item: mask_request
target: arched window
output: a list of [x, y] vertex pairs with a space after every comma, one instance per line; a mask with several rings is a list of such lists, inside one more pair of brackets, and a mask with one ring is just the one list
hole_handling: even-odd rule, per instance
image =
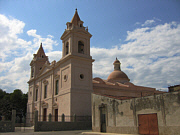
[[82, 41], [78, 41], [78, 53], [80, 53], [84, 54], [84, 45]]
[[44, 88], [44, 99], [47, 98], [47, 85], [45, 85]]
[[67, 41], [66, 46], [66, 56], [69, 52], [69, 43]]
[[38, 89], [36, 89], [36, 94], [35, 101], [39, 100], [38, 99]]
[[56, 86], [55, 91], [55, 95], [58, 95], [59, 83], [58, 79], [57, 81], [56, 79]]
[[31, 76], [33, 79], [34, 75], [34, 68], [32, 68], [31, 71]]

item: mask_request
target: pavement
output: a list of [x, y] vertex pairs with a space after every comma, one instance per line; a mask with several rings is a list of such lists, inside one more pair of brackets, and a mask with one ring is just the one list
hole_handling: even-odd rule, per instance
[[16, 127], [15, 130], [15, 132], [12, 132], [0, 133], [0, 135], [140, 135], [138, 134], [124, 134], [110, 133], [94, 132], [91, 131], [93, 130], [81, 130], [65, 131], [57, 131], [41, 132], [34, 132], [34, 128], [32, 127]]
[[124, 134], [110, 133], [106, 133], [98, 132], [94, 132], [90, 131], [92, 132], [83, 132], [80, 134], [89, 135], [140, 135], [138, 134]]
[[0, 133], [0, 135], [140, 135], [138, 134], [123, 134], [109, 133], [93, 132], [90, 130], [76, 130], [72, 131], [59, 131], [43, 132], [14, 132]]
[[91, 132], [88, 130], [76, 130], [72, 131], [57, 131], [43, 132], [25, 132], [27, 131], [23, 132], [14, 132], [0, 133], [0, 135], [83, 135], [80, 133], [85, 132]]

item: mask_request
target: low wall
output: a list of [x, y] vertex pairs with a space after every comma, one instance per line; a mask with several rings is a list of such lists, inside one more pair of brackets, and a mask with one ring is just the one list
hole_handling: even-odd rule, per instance
[[11, 121], [1, 121], [0, 124], [0, 132], [14, 132], [14, 129]]
[[58, 131], [73, 130], [91, 130], [92, 124], [91, 122], [38, 122], [37, 124], [37, 128], [35, 128], [35, 131]]
[[12, 110], [12, 117], [11, 121], [0, 121], [0, 132], [14, 132], [15, 130], [15, 123], [16, 111], [14, 110]]
[[38, 111], [35, 112], [35, 118], [34, 129], [35, 133], [37, 131], [59, 131], [74, 130], [91, 130], [92, 128], [92, 122], [90, 121], [77, 121], [74, 119], [73, 118], [74, 122], [65, 122], [63, 117], [62, 119], [64, 120], [60, 122], [55, 121], [57, 122], [52, 122], [51, 119], [51, 113], [49, 116], [49, 121], [38, 121]]

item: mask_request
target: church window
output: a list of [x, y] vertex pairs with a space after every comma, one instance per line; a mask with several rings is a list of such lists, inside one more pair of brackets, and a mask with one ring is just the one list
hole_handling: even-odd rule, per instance
[[31, 76], [33, 79], [34, 75], [34, 68], [32, 68], [31, 71]]
[[84, 54], [84, 45], [82, 41], [78, 41], [78, 53], [80, 53]]
[[80, 27], [82, 27], [82, 24], [80, 24]]
[[38, 99], [38, 89], [36, 89], [36, 94], [35, 101], [39, 100]]
[[42, 57], [43, 58], [44, 58], [43, 54]]
[[69, 43], [67, 41], [66, 46], [66, 56], [69, 52]]
[[56, 84], [55, 95], [57, 95], [58, 94], [59, 82], [60, 81], [56, 80]]
[[82, 74], [80, 74], [80, 79], [84, 79], [84, 75]]
[[40, 67], [40, 71], [42, 68], [43, 67]]
[[47, 85], [45, 85], [44, 88], [44, 98], [48, 97], [47, 96]]
[[67, 81], [68, 76], [66, 75], [64, 75], [64, 81]]

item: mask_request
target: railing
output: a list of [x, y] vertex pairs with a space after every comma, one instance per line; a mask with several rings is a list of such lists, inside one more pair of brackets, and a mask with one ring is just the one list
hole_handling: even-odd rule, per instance
[[46, 115], [38, 115], [38, 121], [43, 121], [58, 122], [91, 122], [91, 116], [75, 116], [77, 115], [70, 116], [62, 114], [63, 115], [53, 115], [49, 114], [49, 115], [44, 116]]

